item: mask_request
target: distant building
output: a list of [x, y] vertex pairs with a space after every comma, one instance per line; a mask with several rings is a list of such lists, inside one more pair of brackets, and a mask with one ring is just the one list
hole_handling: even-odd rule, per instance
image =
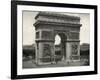
[[31, 44], [33, 45], [25, 45], [24, 44], [23, 49], [28, 50], [26, 49], [30, 50], [34, 50], [35, 48], [35, 44]]
[[85, 51], [89, 50], [90, 46], [90, 45], [86, 43], [82, 43], [84, 44], [80, 45], [80, 49], [81, 51]]

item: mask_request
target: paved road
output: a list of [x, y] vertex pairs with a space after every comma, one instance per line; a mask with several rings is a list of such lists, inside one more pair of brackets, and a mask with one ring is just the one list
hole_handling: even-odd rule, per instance
[[38, 68], [51, 67], [62, 67], [75, 66], [83, 66], [84, 64], [84, 62], [72, 62], [68, 63], [64, 62], [59, 62], [54, 64], [42, 65], [36, 65], [34, 62], [34, 60], [29, 60], [27, 61], [23, 61], [23, 68]]

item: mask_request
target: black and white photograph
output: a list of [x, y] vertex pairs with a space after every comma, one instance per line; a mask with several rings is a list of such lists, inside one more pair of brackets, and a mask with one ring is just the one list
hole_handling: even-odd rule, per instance
[[36, 68], [55, 67], [62, 67], [79, 66], [89, 66], [89, 56], [90, 47], [89, 49], [90, 41], [90, 14], [86, 13], [68, 13], [56, 12], [38, 11], [24, 11], [22, 12], [23, 20], [23, 59], [23, 65], [22, 65], [24, 69], [31, 68]]
[[12, 46], [11, 49], [11, 75], [12, 79], [33, 78], [52, 77], [65, 76], [80, 75], [97, 74], [97, 31], [96, 33], [97, 27], [97, 6], [95, 5], [87, 5], [71, 4], [51, 3], [42, 2], [24, 1], [12, 1], [11, 11], [12, 15], [11, 20], [12, 18], [11, 32], [12, 30], [11, 37], [11, 42]]

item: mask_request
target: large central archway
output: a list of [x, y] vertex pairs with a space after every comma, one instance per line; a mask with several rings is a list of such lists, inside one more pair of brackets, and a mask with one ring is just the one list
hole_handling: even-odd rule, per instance
[[[56, 36], [60, 37], [60, 43], [59, 44], [55, 44], [55, 54], [57, 61], [65, 61], [66, 59], [66, 44], [67, 36], [63, 33], [59, 32], [61, 33], [57, 32], [55, 34], [55, 38]], [[58, 39], [59, 39], [59, 38], [58, 37]]]
[[[36, 49], [36, 63], [40, 65], [47, 64], [55, 63], [58, 60], [67, 62], [73, 60], [77, 60], [75, 61], [79, 60], [80, 54], [80, 38], [79, 40], [80, 28], [81, 24], [80, 23], [80, 17], [68, 15], [59, 14], [55, 13], [45, 12], [41, 12], [35, 17], [36, 21], [34, 25], [36, 30], [36, 46], [37, 44]], [[55, 50], [55, 36], [58, 35], [59, 35], [61, 39], [61, 44], [59, 45], [61, 49], [61, 53], [60, 57], [57, 56], [55, 52], [56, 48]]]

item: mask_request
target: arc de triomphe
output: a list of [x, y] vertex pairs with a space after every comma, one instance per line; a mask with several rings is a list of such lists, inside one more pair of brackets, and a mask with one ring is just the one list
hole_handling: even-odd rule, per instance
[[80, 22], [80, 18], [81, 17], [68, 15], [55, 13], [49, 12], [39, 12], [36, 17], [35, 16], [36, 22], [34, 24], [36, 32], [36, 64], [41, 65], [55, 63], [55, 60], [58, 58], [56, 54], [55, 56], [55, 46], [54, 44], [55, 40], [55, 36], [58, 35], [61, 37], [61, 43], [60, 45], [61, 49], [61, 53], [60, 58], [62, 62], [79, 61], [80, 59], [80, 36], [79, 38], [80, 33], [80, 29], [81, 25]]

